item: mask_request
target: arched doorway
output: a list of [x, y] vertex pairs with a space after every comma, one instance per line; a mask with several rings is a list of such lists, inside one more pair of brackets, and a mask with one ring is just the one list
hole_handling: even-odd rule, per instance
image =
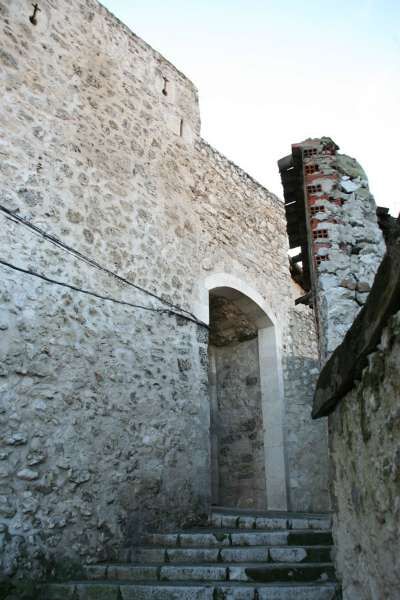
[[[219, 282], [216, 276], [211, 276], [208, 287], [210, 335], [209, 352], [209, 383], [211, 410], [211, 471], [213, 504], [234, 507], [287, 510], [287, 489], [285, 455], [283, 435], [283, 400], [282, 379], [276, 339], [276, 329], [266, 312], [261, 306], [262, 298], [246, 286], [241, 286], [211, 285]], [[222, 276], [221, 283], [231, 283], [232, 277]]]

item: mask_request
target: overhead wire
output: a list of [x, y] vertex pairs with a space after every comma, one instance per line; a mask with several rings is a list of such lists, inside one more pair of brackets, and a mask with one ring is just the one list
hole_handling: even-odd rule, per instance
[[4, 214], [6, 218], [17, 224], [22, 224], [51, 243], [89, 265], [107, 274], [145, 294], [156, 299], [169, 308], [161, 308], [149, 307], [120, 300], [78, 287], [68, 283], [48, 277], [30, 269], [25, 269], [0, 258], [0, 264], [14, 270], [37, 277], [49, 283], [63, 286], [75, 291], [91, 295], [101, 299], [115, 302], [119, 304], [123, 304], [135, 308], [165, 314], [178, 316], [184, 319], [195, 323], [200, 326], [208, 328], [207, 324], [197, 318], [194, 314], [179, 306], [168, 301], [154, 293], [130, 281], [98, 263], [93, 259], [84, 255], [55, 236], [48, 233], [33, 223], [0, 204], [0, 211]]

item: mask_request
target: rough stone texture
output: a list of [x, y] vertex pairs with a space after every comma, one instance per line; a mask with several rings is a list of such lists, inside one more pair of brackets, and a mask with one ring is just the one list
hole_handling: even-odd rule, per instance
[[355, 381], [359, 380], [364, 369], [368, 362], [369, 354], [374, 351], [380, 340], [383, 330], [391, 316], [400, 310], [400, 222], [393, 228], [392, 235], [387, 237], [387, 250], [378, 270], [371, 290], [364, 306], [357, 316], [352, 326], [341, 343], [325, 364], [320, 374], [315, 391], [312, 416], [316, 418], [328, 415], [349, 391], [353, 388]]
[[367, 177], [359, 163], [353, 158], [337, 153], [338, 146], [329, 138], [307, 140], [294, 146], [302, 148], [306, 202], [307, 209], [310, 262], [313, 273], [313, 290], [319, 330], [320, 356], [324, 362], [341, 342], [360, 309], [364, 304], [385, 251], [383, 236], [377, 222], [375, 201], [369, 190]]
[[213, 349], [216, 364], [218, 409], [216, 426], [218, 433], [219, 479], [219, 504], [225, 506], [235, 506], [261, 508], [266, 507], [266, 494], [263, 435], [263, 422], [261, 408], [261, 397], [257, 338], [249, 341], [245, 341]]
[[[31, 7], [21, 0], [1, 1], [2, 29], [0, 56], [1, 128], [6, 134], [1, 143], [1, 203], [130, 281], [192, 311], [199, 305], [203, 279], [211, 273], [230, 273], [248, 283], [268, 302], [278, 327], [279, 352], [294, 359], [296, 353], [287, 326], [296, 292], [288, 271], [283, 203], [199, 138], [200, 124], [196, 89], [182, 74], [93, 0], [43, 0], [36, 27], [29, 22]], [[179, 318], [161, 315], [98, 299], [1, 267], [2, 285], [0, 302], [1, 408], [0, 488], [2, 573], [13, 576], [18, 569], [32, 576], [53, 574], [56, 566], [79, 572], [81, 562], [118, 558], [143, 527], [166, 528], [183, 519], [199, 519], [209, 505], [209, 420], [206, 329]], [[118, 300], [161, 308], [163, 304], [81, 261], [1, 215], [1, 258], [15, 264]], [[294, 454], [288, 463], [289, 479], [306, 481], [308, 469], [300, 473]], [[324, 498], [324, 488], [311, 475], [314, 496]], [[164, 77], [168, 78], [167, 95], [163, 95]], [[286, 370], [285, 387], [292, 375]]]
[[214, 362], [216, 403], [211, 415], [211, 425], [214, 432], [217, 446], [218, 492], [217, 502], [220, 506], [266, 508], [266, 491], [263, 434], [263, 418], [261, 406], [260, 372], [257, 327], [236, 307], [235, 303], [224, 298], [210, 295], [210, 360]]
[[[324, 239], [314, 238], [312, 249], [314, 258], [313, 285], [316, 295], [322, 360], [330, 356], [320, 375], [316, 390], [313, 416], [329, 415], [329, 436], [331, 467], [331, 486], [334, 514], [333, 532], [336, 544], [336, 567], [343, 586], [344, 600], [396, 600], [399, 596], [399, 548], [398, 539], [400, 516], [399, 457], [400, 337], [399, 288], [399, 231], [394, 222], [386, 223], [385, 235], [388, 246], [386, 254], [381, 262], [385, 247], [376, 223], [375, 205], [368, 189], [365, 175], [355, 160], [338, 154], [322, 140], [308, 140], [303, 152], [316, 152], [305, 161], [305, 170], [318, 167], [313, 183], [306, 179], [310, 211], [314, 207], [310, 224], [310, 234], [323, 229], [329, 233]], [[325, 210], [315, 212], [319, 205]], [[326, 193], [334, 194], [326, 200]], [[318, 261], [324, 255], [326, 260]]]
[[[298, 305], [291, 310], [290, 331], [290, 345], [293, 353], [286, 355], [284, 362], [286, 386], [286, 408], [287, 412], [286, 433], [287, 458], [289, 466], [289, 482], [290, 504], [306, 511], [325, 511], [329, 506], [329, 493], [327, 475], [329, 467], [327, 432], [327, 424], [323, 421], [312, 422], [310, 418], [316, 381], [319, 373], [319, 366], [316, 334], [312, 311], [308, 306]], [[315, 448], [319, 448], [318, 459], [310, 461], [310, 457], [315, 455]], [[320, 493], [314, 494], [313, 489], [318, 489]]]
[[338, 573], [342, 579], [344, 600], [394, 600], [398, 598], [400, 586], [399, 531], [400, 513], [400, 455], [399, 451], [400, 417], [399, 407], [400, 391], [400, 313], [396, 313], [384, 331], [381, 342], [377, 350], [369, 356], [369, 364], [363, 372], [361, 381], [341, 402], [334, 413], [329, 417], [333, 483], [332, 487], [335, 513], [333, 530], [336, 544], [336, 564]]

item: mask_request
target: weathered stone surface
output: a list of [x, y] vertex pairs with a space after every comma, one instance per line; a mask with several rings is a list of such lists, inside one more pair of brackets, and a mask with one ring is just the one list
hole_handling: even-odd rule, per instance
[[121, 592], [122, 600], [213, 600], [213, 588], [209, 588], [198, 586], [187, 586], [183, 587], [179, 586], [153, 586], [149, 587], [139, 586], [121, 586]]
[[196, 533], [181, 533], [179, 537], [181, 546], [226, 546], [230, 544], [230, 535], [222, 531], [221, 532], [209, 533], [204, 533], [200, 532]]
[[247, 516], [243, 516], [239, 518], [238, 525], [239, 529], [255, 529], [256, 527], [256, 519], [255, 517]]
[[70, 584], [62, 584], [52, 583], [54, 584], [43, 585], [39, 588], [42, 595], [43, 600], [75, 600], [76, 597], [75, 592], [75, 586]]
[[295, 172], [295, 190], [288, 174], [287, 157], [280, 162], [286, 201], [293, 200], [293, 205], [287, 204], [288, 230], [292, 246], [296, 240], [302, 247], [302, 256], [308, 286], [311, 274], [313, 303], [316, 311], [319, 330], [319, 345], [321, 359], [323, 363], [340, 343], [366, 299], [366, 295], [385, 251], [385, 245], [382, 234], [377, 222], [376, 206], [364, 171], [355, 159], [338, 153], [338, 146], [329, 138], [314, 138], [293, 145], [290, 161]]
[[[328, 486], [328, 457], [327, 426], [326, 422], [313, 422], [310, 418], [312, 407], [314, 389], [319, 372], [318, 350], [313, 311], [308, 306], [298, 305], [291, 310], [289, 326], [291, 352], [284, 357], [283, 362], [286, 384], [286, 408], [287, 414], [285, 428], [287, 458], [289, 466], [288, 481], [291, 500], [296, 510], [316, 512], [329, 510], [330, 504]], [[319, 460], [310, 461], [310, 456], [314, 456], [315, 448], [319, 448]], [[318, 493], [313, 492], [317, 489]]]
[[84, 568], [84, 572], [87, 579], [106, 579], [107, 575], [107, 566], [103, 565], [86, 565]]
[[[220, 518], [220, 525], [218, 526], [229, 528], [235, 528], [238, 526], [239, 518], [241, 518], [237, 515], [222, 515]], [[217, 518], [217, 516], [214, 517]]]
[[336, 585], [326, 585], [324, 586], [307, 586], [303, 587], [297, 586], [282, 586], [278, 588], [258, 588], [259, 600], [334, 600], [337, 598], [336, 593]]
[[194, 549], [190, 548], [179, 548], [177, 549], [167, 549], [167, 558], [168, 562], [172, 563], [183, 562], [191, 563], [196, 562], [217, 562], [219, 558], [219, 549], [202, 548], [198, 548]]
[[351, 390], [356, 380], [360, 379], [363, 370], [368, 362], [368, 356], [376, 347], [381, 337], [383, 329], [391, 315], [400, 310], [400, 226], [396, 235], [388, 246], [386, 254], [377, 272], [372, 288], [365, 305], [355, 320], [351, 328], [347, 333], [342, 343], [336, 350], [325, 365], [319, 376], [315, 393], [313, 412], [314, 418], [328, 415], [345, 394]]
[[199, 565], [193, 566], [173, 565], [175, 566], [162, 566], [160, 570], [160, 581], [205, 581], [209, 580], [214, 581], [222, 581], [227, 579], [227, 567], [215, 565], [207, 566]]
[[220, 587], [215, 587], [215, 597], [219, 600], [255, 600], [256, 597], [255, 592], [255, 588], [249, 587], [245, 587], [235, 586], [234, 588]]
[[286, 563], [279, 564], [253, 565], [239, 565], [230, 567], [229, 572], [229, 579], [233, 581], [276, 582], [294, 581], [298, 582], [305, 581], [323, 581], [334, 580], [334, 571], [332, 565], [316, 564], [304, 564], [302, 565]]
[[399, 401], [400, 395], [400, 312], [389, 320], [384, 330], [377, 350], [368, 356], [368, 363], [355, 387], [343, 399], [329, 418], [330, 424], [334, 506], [335, 511], [333, 530], [336, 547], [336, 567], [343, 584], [343, 599], [348, 600], [363, 600], [367, 598], [397, 598], [400, 587], [398, 540], [400, 516], [400, 472], [399, 449], [400, 421]]
[[285, 532], [262, 532], [231, 533], [232, 544], [241, 546], [258, 545], [283, 545], [287, 543], [288, 538], [288, 534]]
[[78, 600], [119, 600], [119, 587], [117, 584], [105, 583], [90, 583], [84, 584], [76, 584], [76, 592]]
[[240, 548], [225, 548], [221, 550], [220, 555], [222, 562], [245, 562], [268, 561], [269, 557], [269, 552], [268, 547], [242, 547]]
[[171, 546], [178, 546], [178, 534], [176, 533], [167, 534], [159, 533], [151, 533], [146, 535], [142, 536], [142, 540], [145, 544], [149, 544]]
[[300, 518], [291, 518], [289, 521], [289, 527], [292, 529], [305, 529], [326, 530], [331, 530], [332, 521], [331, 517], [320, 517], [316, 518], [308, 517], [302, 517]]
[[270, 548], [270, 554], [271, 560], [275, 562], [291, 562], [295, 563], [304, 561], [307, 556], [307, 551], [303, 548]]
[[[257, 335], [250, 340], [231, 341], [226, 345], [210, 346], [210, 361], [215, 365], [216, 411], [212, 413], [212, 426], [217, 438], [218, 458], [218, 503], [224, 506], [235, 506], [261, 508], [266, 508], [265, 457], [263, 438], [263, 417], [262, 413], [259, 364], [258, 339]], [[246, 381], [249, 376], [255, 378], [255, 385], [249, 386]], [[224, 320], [225, 326], [229, 327], [229, 321]]]
[[110, 565], [107, 570], [107, 579], [128, 580], [149, 580], [147, 579], [158, 580], [158, 570], [156, 566], [142, 565], [131, 565], [128, 564], [124, 565]]
[[275, 518], [257, 517], [255, 521], [256, 529], [285, 530], [288, 528], [288, 520], [284, 518]]
[[167, 552], [164, 548], [142, 548], [138, 547], [133, 549], [130, 555], [130, 558], [132, 562], [162, 563], [166, 560]]
[[[311, 373], [313, 356], [294, 343], [288, 324], [297, 290], [289, 274], [283, 203], [201, 139], [197, 91], [188, 79], [93, 0], [43, 3], [36, 28], [30, 25], [24, 0], [0, 1], [0, 11], [6, 11], [0, 55], [0, 127], [5, 134], [2, 149], [0, 204], [131, 282], [198, 315], [209, 306], [205, 279], [210, 275], [228, 273], [255, 290], [268, 304], [279, 329], [279, 353], [283, 356], [285, 406], [291, 406], [291, 444], [287, 462], [294, 509], [325, 502], [325, 482], [317, 469], [306, 467], [300, 451], [307, 432], [294, 439], [294, 414], [307, 411], [306, 375], [295, 391], [290, 385], [293, 365]], [[0, 318], [1, 474], [7, 499], [2, 517], [8, 531], [1, 569], [7, 575], [73, 571], [79, 563], [117, 559], [145, 528], [159, 530], [175, 527], [183, 521], [203, 519], [210, 502], [207, 330], [178, 317], [141, 310], [47, 283], [38, 278], [1, 266]], [[1, 214], [1, 255], [4, 260], [82, 289], [151, 309], [166, 305], [83, 261]], [[302, 495], [308, 480], [314, 497]], [[318, 434], [314, 441], [323, 450], [324, 439]], [[245, 386], [255, 388], [252, 372]], [[168, 80], [168, 95], [162, 93], [165, 76]], [[309, 314], [303, 324], [313, 322]]]

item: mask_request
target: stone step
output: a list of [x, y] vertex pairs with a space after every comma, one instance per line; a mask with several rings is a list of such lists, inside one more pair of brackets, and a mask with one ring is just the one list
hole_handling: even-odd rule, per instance
[[86, 569], [87, 578], [129, 581], [205, 581], [211, 582], [218, 581], [271, 582], [300, 581], [326, 581], [334, 579], [334, 572], [332, 563], [280, 563], [239, 563], [189, 564], [181, 565], [177, 564], [143, 565], [121, 564], [92, 566]]
[[77, 582], [66, 584], [51, 584], [43, 585], [39, 591], [41, 600], [335, 600], [337, 591], [336, 585], [332, 583], [306, 584], [308, 583], [296, 584], [289, 583], [281, 584], [249, 584], [241, 582], [223, 582], [210, 585], [177, 582], [141, 583], [120, 582], [116, 583], [102, 582]]
[[199, 547], [234, 546], [254, 546], [317, 545], [332, 545], [332, 539], [331, 532], [326, 530], [317, 530], [313, 529], [297, 530], [268, 531], [258, 530], [239, 531], [236, 529], [203, 529], [199, 530], [169, 533], [149, 533], [144, 535], [142, 539], [143, 545], [152, 545], [170, 547]]
[[269, 546], [217, 547], [210, 548], [204, 547], [195, 548], [153, 547], [142, 546], [133, 549], [130, 558], [131, 562], [140, 563], [181, 563], [206, 562], [210, 563], [217, 562], [266, 562], [270, 561], [277, 562], [331, 562], [331, 546]]
[[213, 511], [210, 516], [209, 522], [213, 527], [222, 528], [254, 529], [271, 530], [287, 530], [298, 529], [305, 530], [309, 529], [322, 530], [330, 530], [332, 524], [330, 515], [325, 514], [315, 515], [311, 515], [291, 513], [289, 518], [286, 513], [267, 513], [255, 514], [232, 512], [217, 512]]

